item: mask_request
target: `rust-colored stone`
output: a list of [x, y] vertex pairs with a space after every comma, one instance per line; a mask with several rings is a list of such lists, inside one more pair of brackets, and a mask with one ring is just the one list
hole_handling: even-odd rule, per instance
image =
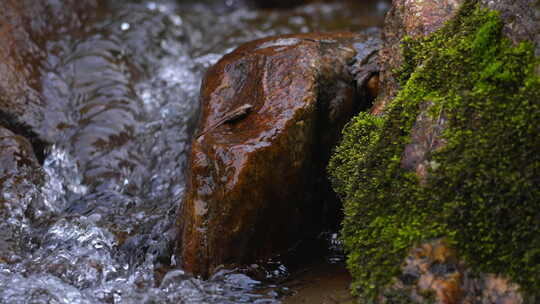
[[[187, 189], [178, 223], [181, 229], [181, 248], [179, 254], [185, 270], [205, 276], [212, 272], [219, 264], [246, 263], [287, 247], [294, 241], [310, 232], [320, 223], [319, 218], [328, 187], [324, 178], [324, 168], [333, 145], [336, 141], [342, 128], [360, 105], [354, 99], [356, 87], [349, 66], [356, 54], [353, 44], [366, 40], [363, 36], [351, 33], [311, 34], [274, 37], [248, 43], [227, 55], [207, 72], [202, 85], [201, 96], [202, 110], [199, 124], [200, 136], [193, 140]], [[240, 109], [249, 105], [249, 112], [228, 120]]]

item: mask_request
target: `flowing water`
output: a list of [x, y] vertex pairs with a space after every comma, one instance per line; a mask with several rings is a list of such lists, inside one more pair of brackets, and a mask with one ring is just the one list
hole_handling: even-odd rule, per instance
[[48, 148], [43, 167], [43, 180], [39, 187], [28, 181], [4, 181], [3, 200], [12, 202], [0, 211], [0, 303], [279, 303], [279, 286], [269, 286], [238, 272], [223, 269], [206, 282], [188, 275], [175, 266], [176, 212], [184, 190], [184, 168], [197, 113], [199, 88], [204, 71], [222, 56], [244, 42], [271, 35], [326, 30], [365, 30], [378, 24], [386, 7], [385, 2], [314, 4], [283, 11], [264, 11], [251, 8], [237, 0], [217, 1], [111, 1], [94, 22], [55, 41], [48, 41], [45, 47], [47, 56], [42, 67], [41, 88], [46, 100], [45, 117], [42, 133], [48, 134], [54, 144]]

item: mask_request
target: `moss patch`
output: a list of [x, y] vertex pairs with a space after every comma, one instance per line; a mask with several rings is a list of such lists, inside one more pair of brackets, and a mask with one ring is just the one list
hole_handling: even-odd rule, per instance
[[[502, 274], [520, 284], [527, 294], [540, 296], [540, 213], [540, 77], [534, 73], [540, 61], [534, 57], [534, 49], [531, 43], [515, 45], [501, 35], [502, 23], [497, 12], [479, 8], [476, 1], [467, 1], [455, 18], [439, 31], [421, 40], [403, 39], [404, 64], [396, 74], [403, 88], [388, 108], [384, 117], [377, 118], [364, 113], [353, 119], [344, 129], [344, 138], [330, 162], [329, 169], [335, 189], [344, 201], [345, 219], [343, 223], [342, 235], [348, 255], [348, 266], [354, 278], [353, 293], [368, 301], [373, 300], [400, 270], [399, 266], [411, 246], [430, 238], [446, 236], [458, 250], [461, 256], [477, 271]], [[415, 174], [400, 167], [404, 149], [411, 139], [411, 131], [424, 103], [432, 102], [429, 112], [434, 119], [443, 114], [447, 121], [443, 135], [447, 145], [427, 156], [428, 160], [436, 164], [422, 186]]]

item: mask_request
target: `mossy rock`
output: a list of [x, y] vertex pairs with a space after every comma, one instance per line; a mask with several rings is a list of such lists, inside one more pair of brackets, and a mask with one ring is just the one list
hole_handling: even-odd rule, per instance
[[[342, 236], [348, 255], [348, 266], [353, 276], [353, 292], [369, 303], [374, 300], [400, 271], [400, 265], [409, 248], [427, 239], [446, 237], [457, 250], [459, 254], [475, 271], [504, 275], [519, 284], [523, 293], [536, 298], [540, 297], [540, 213], [540, 80], [537, 70], [540, 60], [534, 54], [534, 45], [529, 42], [514, 44], [502, 34], [503, 23], [498, 12], [480, 8], [478, 1], [466, 1], [457, 15], [440, 30], [421, 39], [404, 38], [402, 49], [405, 63], [395, 74], [403, 87], [381, 117], [360, 114], [346, 126], [342, 143], [337, 148], [329, 166], [335, 189], [343, 199], [345, 215]], [[426, 152], [427, 176], [421, 177], [403, 165], [403, 156], [418, 118], [424, 115], [425, 110], [434, 122], [444, 120], [444, 128], [440, 135], [445, 144]]]

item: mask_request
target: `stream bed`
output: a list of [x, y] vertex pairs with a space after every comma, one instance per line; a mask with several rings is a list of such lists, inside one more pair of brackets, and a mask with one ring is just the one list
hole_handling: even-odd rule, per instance
[[[15, 197], [8, 190], [1, 194], [5, 200], [15, 202], [0, 213], [0, 303], [280, 303], [286, 285], [252, 278], [239, 271], [222, 269], [207, 281], [190, 276], [175, 266], [176, 213], [184, 191], [186, 157], [198, 112], [198, 97], [203, 72], [223, 56], [244, 42], [272, 35], [334, 30], [373, 31], [380, 25], [388, 3], [375, 1], [359, 1], [311, 4], [288, 10], [257, 10], [239, 1], [111, 1], [92, 22], [78, 30], [46, 43], [46, 56], [41, 69], [41, 89], [46, 100], [45, 117], [41, 132], [53, 139], [43, 164], [44, 180], [42, 187], [23, 183], [24, 197]], [[288, 269], [280, 265], [267, 277], [287, 275]]]

